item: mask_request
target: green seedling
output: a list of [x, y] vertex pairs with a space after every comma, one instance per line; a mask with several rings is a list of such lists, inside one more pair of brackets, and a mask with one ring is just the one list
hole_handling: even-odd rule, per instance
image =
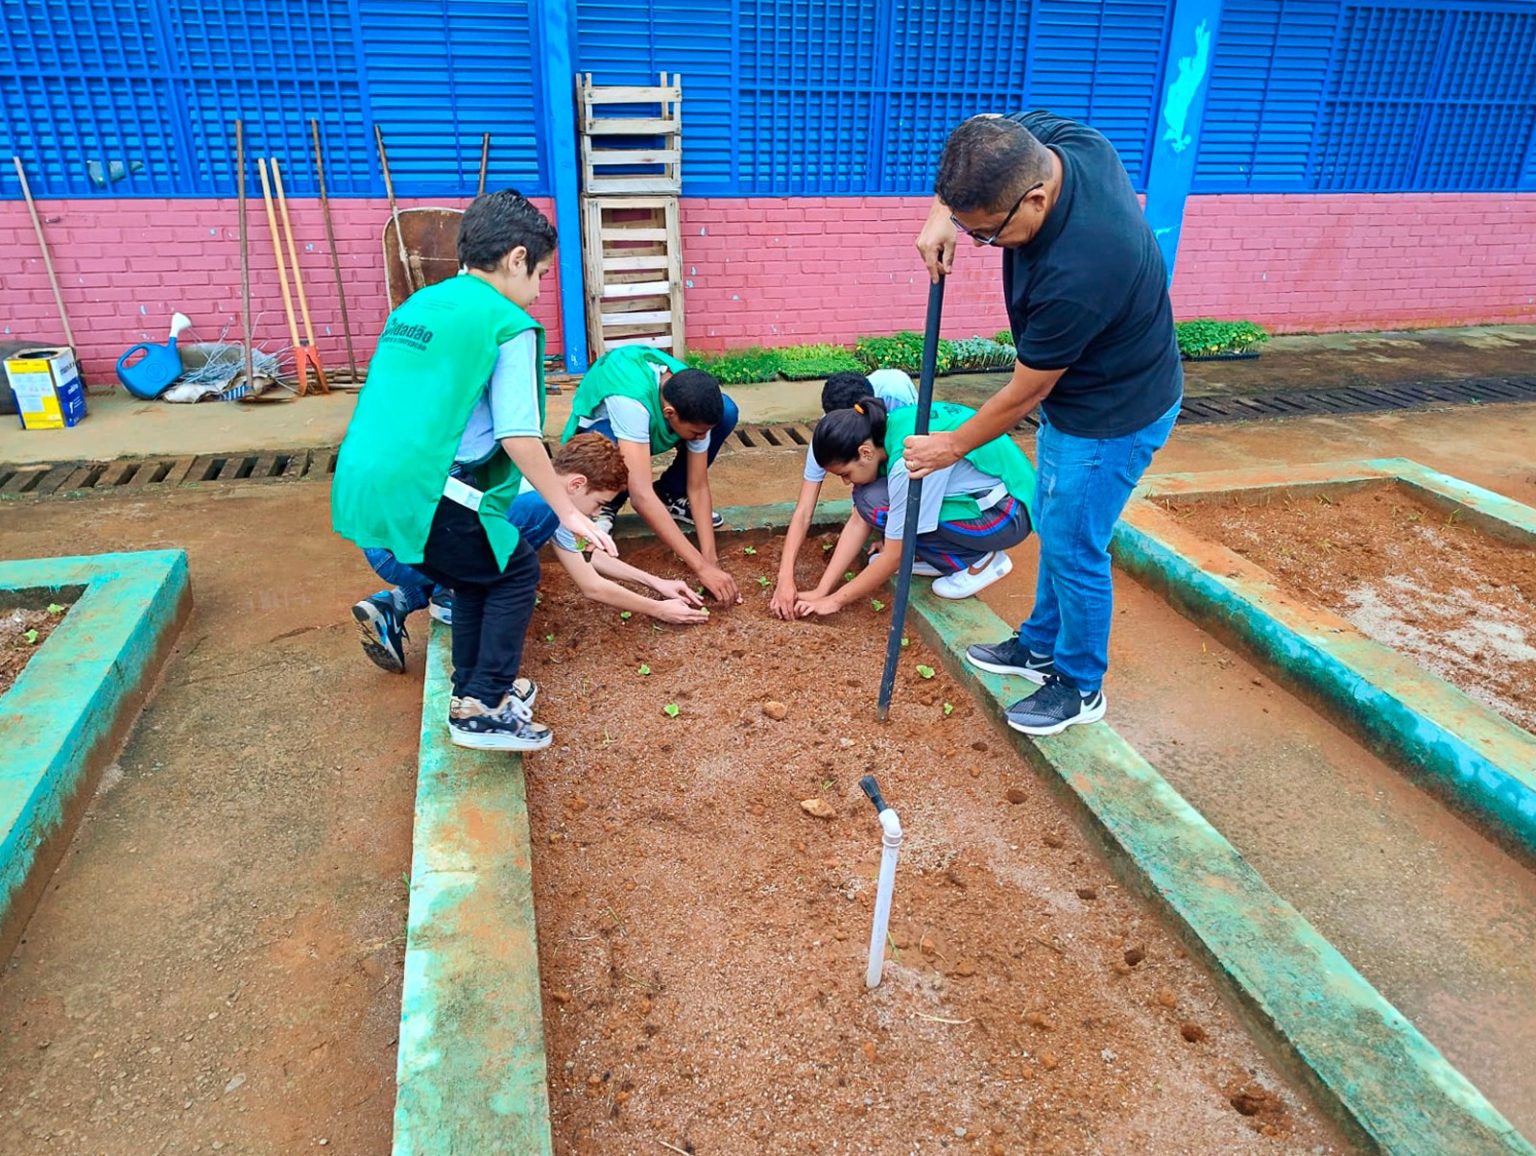
[[883, 611], [886, 604], [882, 601], [878, 599], [872, 599], [871, 604], [873, 611], [877, 613]]
[[760, 586], [766, 590], [770, 583], [768, 578], [764, 576], [760, 576], [755, 579]]
[[643, 663], [639, 665], [638, 670], [639, 675], [644, 676], [649, 676], [652, 672], [652, 671], [648, 664]]
[[901, 648], [906, 648], [909, 644], [910, 640], [907, 636], [903, 636], [900, 643]]
[[924, 679], [932, 679], [935, 675], [935, 669], [929, 666], [920, 664], [916, 668], [917, 673]]
[[846, 572], [845, 571], [844, 580], [850, 582], [856, 577], [854, 570], [850, 570]]
[[662, 709], [664, 714], [671, 718], [676, 718], [680, 712], [679, 706], [675, 703], [668, 703]]
[[748, 545], [743, 548], [743, 554], [747, 556], [754, 556], [758, 553], [755, 547]]
[[24, 637], [27, 643], [34, 646], [38, 642], [39, 633], [36, 629], [30, 629], [25, 632]]
[[628, 610], [625, 610], [620, 613], [621, 620], [626, 621], [630, 620], [633, 616], [632, 612]]
[[552, 632], [548, 633], [544, 636], [547, 643], [553, 643], [555, 640], [555, 634]]
[[65, 606], [55, 603], [50, 603], [47, 608], [48, 613], [55, 616], [60, 615], [66, 610]]
[[944, 702], [943, 705], [942, 710], [944, 717], [948, 717], [954, 712], [954, 705], [949, 702]]
[[822, 549], [824, 553], [828, 553], [832, 551], [834, 547], [834, 544], [830, 542], [822, 542]]

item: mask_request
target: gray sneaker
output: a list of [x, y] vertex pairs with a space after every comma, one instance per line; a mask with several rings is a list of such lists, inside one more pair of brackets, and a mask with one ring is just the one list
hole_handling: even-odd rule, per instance
[[1014, 730], [1033, 736], [1056, 735], [1071, 726], [1102, 720], [1106, 709], [1106, 700], [1102, 690], [1086, 694], [1053, 673], [1035, 693], [1009, 707], [1005, 716], [1007, 725]]
[[966, 659], [973, 666], [992, 673], [1017, 675], [1041, 686], [1056, 673], [1052, 657], [1036, 654], [1018, 642], [1016, 635], [994, 644], [976, 644], [967, 648]]

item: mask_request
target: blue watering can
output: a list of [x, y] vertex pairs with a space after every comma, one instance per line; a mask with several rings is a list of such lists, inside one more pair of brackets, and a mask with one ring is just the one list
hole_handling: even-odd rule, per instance
[[[177, 344], [177, 336], [192, 325], [190, 318], [179, 312], [173, 315], [168, 342], [162, 345], [145, 343], [133, 346], [123, 353], [116, 363], [116, 375], [131, 395], [142, 399], [157, 399], [182, 374], [183, 366]], [[137, 361], [130, 361], [141, 353]]]

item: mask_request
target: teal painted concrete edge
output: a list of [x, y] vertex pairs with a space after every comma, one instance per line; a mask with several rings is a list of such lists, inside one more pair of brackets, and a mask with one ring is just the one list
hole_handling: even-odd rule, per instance
[[[1108, 725], [1098, 724], [1033, 742], [1005, 730], [1028, 761], [1051, 776], [1086, 810], [1133, 883], [1166, 906], [1244, 1003], [1290, 1051], [1338, 1113], [1384, 1151], [1411, 1156], [1470, 1156], [1474, 1153], [1536, 1153], [1491, 1104], [1292, 906], [1276, 894], [1230, 844]], [[943, 601], [924, 591], [913, 594], [917, 629], [941, 652], [948, 667], [1000, 721], [1005, 706], [1034, 689], [1022, 681], [986, 674], [963, 662], [965, 646], [1006, 636], [1012, 629], [978, 601]]]
[[444, 725], [451, 688], [450, 639], [448, 628], [433, 623], [427, 649], [398, 1056], [393, 1156], [535, 1156], [552, 1152], [526, 797], [521, 758], [512, 755], [470, 751], [451, 745]]
[[1509, 538], [1536, 546], [1536, 509], [1505, 496], [1434, 470], [1411, 460], [1400, 459], [1375, 459], [1364, 464], [1393, 476], [1429, 500], [1439, 499], [1439, 505], [1464, 508], [1474, 513], [1482, 525], [1494, 524], [1506, 531]]
[[156, 663], [189, 605], [190, 591], [186, 554], [180, 550], [0, 562], [0, 590], [42, 592], [84, 588], [69, 611], [0, 700], [0, 734], [4, 734], [4, 751], [0, 758], [0, 925], [13, 926], [27, 914], [11, 907], [35, 873], [52, 867], [37, 857], [42, 846], [60, 834], [104, 744], [114, 737], [155, 673]]
[[[1112, 546], [1118, 566], [1163, 594], [1191, 618], [1237, 639], [1281, 677], [1323, 700], [1375, 749], [1418, 774], [1472, 820], [1526, 856], [1536, 857], [1536, 738], [1410, 660], [1350, 629], [1310, 626], [1283, 604], [1276, 591], [1244, 577], [1240, 568], [1252, 566], [1234, 555], [1231, 574], [1217, 573], [1196, 563], [1179, 542], [1190, 535], [1172, 523], [1152, 528], [1136, 522], [1166, 523], [1166, 515], [1133, 511], [1116, 528]], [[1419, 467], [1398, 476], [1410, 484], [1431, 486], [1448, 497], [1456, 492]], [[1515, 503], [1481, 491], [1496, 502], [1488, 514]], [[1378, 464], [1400, 468], [1411, 463], [1385, 462]]]

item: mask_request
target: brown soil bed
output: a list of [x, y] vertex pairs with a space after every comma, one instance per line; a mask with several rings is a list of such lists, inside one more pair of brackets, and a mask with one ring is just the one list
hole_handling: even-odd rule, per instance
[[1221, 543], [1273, 574], [1286, 589], [1343, 617], [1368, 637], [1414, 658], [1427, 669], [1523, 728], [1536, 732], [1536, 551], [1488, 536], [1464, 518], [1422, 503], [1400, 486], [1387, 484], [1311, 497], [1271, 497], [1267, 500], [1170, 503], [1167, 508], [1197, 532]]
[[0, 694], [4, 694], [13, 685], [32, 656], [61, 622], [68, 607], [64, 606], [52, 614], [46, 609], [29, 609], [19, 608], [0, 611]]
[[[563, 576], [548, 571], [525, 668], [542, 683], [539, 717], [556, 728], [556, 745], [527, 763], [545, 1019], [557, 1153], [936, 1152], [1334, 1152], [1348, 1147], [1261, 1054], [1203, 968], [1189, 959], [1153, 909], [1116, 885], [1103, 857], [916, 636], [904, 654], [890, 724], [872, 719], [888, 614], [863, 607], [823, 622], [788, 624], [772, 619], [756, 576], [771, 576], [776, 550], [748, 557], [726, 540], [747, 601], [693, 630], [662, 628], [583, 601]], [[856, 781], [874, 771], [906, 828], [884, 984], [871, 994], [862, 983], [879, 849], [878, 824]], [[636, 546], [631, 560], [670, 573], [654, 547]], [[800, 803], [825, 799], [837, 817], [813, 819]], [[788, 707], [781, 721], [763, 710], [769, 700]]]

